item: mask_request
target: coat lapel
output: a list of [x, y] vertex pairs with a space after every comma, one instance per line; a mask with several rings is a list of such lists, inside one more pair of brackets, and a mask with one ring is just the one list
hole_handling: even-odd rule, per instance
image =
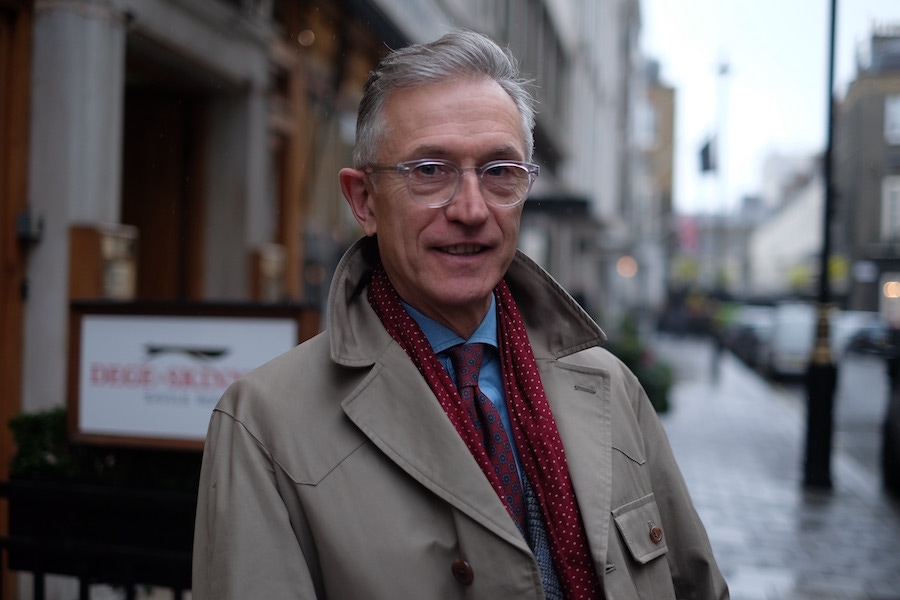
[[609, 375], [605, 371], [569, 365], [559, 361], [538, 360], [540, 374], [566, 453], [567, 463], [595, 564], [604, 566], [609, 536], [611, 495], [611, 432]]
[[429, 490], [497, 535], [525, 550], [527, 545], [504, 507], [424, 379], [399, 345], [391, 344], [380, 358], [369, 375], [356, 391], [343, 402], [345, 413], [380, 450], [401, 468]]

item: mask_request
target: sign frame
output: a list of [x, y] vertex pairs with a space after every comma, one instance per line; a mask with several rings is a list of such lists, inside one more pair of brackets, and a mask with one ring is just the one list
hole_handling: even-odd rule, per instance
[[[97, 350], [99, 332], [117, 327], [115, 343], [141, 345], [145, 366], [131, 376], [142, 380], [123, 380], [121, 372], [117, 375], [121, 398], [126, 401], [128, 393], [135, 395], [142, 384], [144, 393], [148, 387], [166, 386], [172, 384], [153, 370], [152, 363], [160, 356], [169, 361], [217, 360], [223, 349], [221, 340], [216, 344], [204, 344], [203, 336], [215, 331], [216, 338], [234, 336], [233, 347], [238, 349], [245, 340], [239, 335], [256, 325], [286, 347], [273, 349], [257, 361], [252, 360], [240, 369], [232, 368], [226, 375], [234, 379], [318, 333], [321, 321], [320, 310], [312, 306], [286, 303], [270, 304], [180, 302], [126, 302], [85, 300], [70, 302], [67, 398], [67, 427], [69, 439], [75, 443], [181, 450], [203, 450], [206, 430], [171, 432], [153, 428], [154, 416], [165, 422], [165, 414], [153, 415], [154, 411], [173, 410], [172, 405], [188, 406], [195, 403], [186, 392], [177, 397], [174, 393], [152, 392], [161, 400], [142, 404], [138, 409], [145, 419], [139, 419], [133, 408], [124, 408], [122, 416], [112, 416], [117, 412], [103, 410], [117, 392], [104, 390], [85, 395], [85, 391], [104, 367], [86, 363]], [[183, 327], [195, 328], [199, 335], [191, 345], [165, 345], [166, 333]], [[128, 339], [132, 331], [147, 331], [149, 325], [162, 336], [153, 344]], [[209, 392], [204, 400], [211, 410], [224, 388], [226, 377], [209, 384]], [[91, 413], [107, 419], [100, 427], [86, 421]], [[189, 409], [195, 421], [199, 418], [196, 412], [206, 410], [195, 406]], [[175, 368], [171, 365], [166, 376], [172, 379]], [[123, 406], [134, 405], [134, 399], [123, 402]], [[90, 384], [84, 380], [84, 373], [90, 373]], [[130, 392], [125, 389], [125, 383], [132, 383]]]

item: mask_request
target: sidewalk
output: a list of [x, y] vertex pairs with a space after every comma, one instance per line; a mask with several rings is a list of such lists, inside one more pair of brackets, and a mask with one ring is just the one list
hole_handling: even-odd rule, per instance
[[863, 468], [839, 448], [832, 453], [833, 491], [805, 491], [802, 485], [805, 435], [805, 409], [784, 391], [774, 388], [728, 353], [723, 354], [718, 382], [711, 381], [712, 348], [708, 341], [662, 337], [653, 342], [655, 352], [674, 366], [678, 377], [671, 396], [671, 409], [662, 419], [699, 512], [707, 528], [717, 559], [730, 587], [733, 600], [900, 600], [900, 506], [883, 495], [878, 477]]

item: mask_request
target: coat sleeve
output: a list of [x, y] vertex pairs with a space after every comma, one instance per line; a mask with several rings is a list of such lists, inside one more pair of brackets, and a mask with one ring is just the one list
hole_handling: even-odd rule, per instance
[[242, 424], [230, 415], [217, 409], [211, 418], [201, 469], [193, 554], [193, 599], [198, 600], [234, 600], [251, 598], [282, 599], [313, 599], [318, 597], [309, 568], [291, 524], [287, 509], [277, 488], [274, 463], [268, 451]]
[[635, 382], [632, 398], [642, 433], [647, 460], [650, 468], [653, 491], [665, 529], [668, 551], [667, 555], [677, 599], [689, 600], [727, 600], [729, 596], [728, 588], [715, 560], [705, 528], [696, 510], [662, 424], [643, 389]]

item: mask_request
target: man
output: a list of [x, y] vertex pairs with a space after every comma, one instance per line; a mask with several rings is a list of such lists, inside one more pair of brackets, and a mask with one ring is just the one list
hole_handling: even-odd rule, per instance
[[530, 97], [511, 57], [483, 35], [456, 31], [433, 43], [392, 52], [369, 78], [359, 112], [355, 168], [339, 172], [343, 192], [366, 237], [349, 250], [336, 270], [328, 301], [328, 330], [247, 376], [225, 394], [212, 416], [202, 470], [195, 542], [194, 597], [198, 599], [295, 598], [368, 599], [727, 598], [727, 590], [658, 420], [635, 377], [602, 347], [604, 333], [548, 275], [516, 250], [522, 205], [539, 171], [531, 160], [534, 113]]

